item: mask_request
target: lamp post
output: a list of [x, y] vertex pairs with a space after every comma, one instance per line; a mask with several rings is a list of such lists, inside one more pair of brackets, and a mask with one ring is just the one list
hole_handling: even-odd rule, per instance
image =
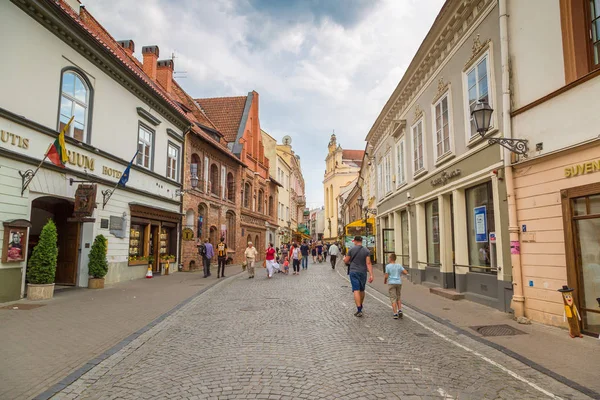
[[[471, 112], [471, 116], [473, 117], [477, 131], [480, 135], [483, 138], [490, 128], [492, 112], [494, 111], [486, 101], [479, 101]], [[528, 141], [524, 139], [500, 138], [491, 138], [487, 141], [490, 145], [495, 144], [499, 144], [515, 154], [523, 155], [527, 155], [528, 149], [527, 145]]]
[[180, 196], [193, 190], [197, 188], [199, 181], [199, 179], [197, 175], [192, 175], [191, 180], [190, 178], [191, 189], [179, 190], [181, 189], [176, 189], [175, 194], [176, 196]]

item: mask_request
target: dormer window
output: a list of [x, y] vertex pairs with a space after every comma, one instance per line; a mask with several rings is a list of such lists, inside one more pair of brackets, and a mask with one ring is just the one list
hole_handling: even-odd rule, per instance
[[61, 79], [61, 91], [58, 129], [61, 131], [71, 118], [74, 117], [73, 121], [66, 135], [71, 137], [81, 142], [89, 143], [89, 112], [91, 101], [91, 89], [83, 75], [69, 69], [63, 72]]

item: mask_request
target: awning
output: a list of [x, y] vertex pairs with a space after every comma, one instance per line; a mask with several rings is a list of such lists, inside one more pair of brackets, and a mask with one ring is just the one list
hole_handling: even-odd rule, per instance
[[302, 238], [302, 239], [306, 239], [308, 240], [312, 239], [312, 237], [301, 232], [297, 231], [295, 231], [294, 234], [296, 236], [298, 236]]
[[[365, 227], [364, 219], [360, 219], [355, 221], [345, 226], [347, 227], [345, 228], [361, 227]], [[374, 226], [375, 222], [375, 218], [370, 218], [366, 221], [372, 226]]]

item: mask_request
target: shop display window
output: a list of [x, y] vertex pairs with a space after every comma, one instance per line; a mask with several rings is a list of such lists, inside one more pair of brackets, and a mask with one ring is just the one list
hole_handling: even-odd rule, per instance
[[465, 190], [467, 211], [468, 246], [469, 256], [469, 264], [472, 272], [497, 273], [497, 267], [495, 243], [490, 243], [490, 232], [494, 232], [495, 228], [495, 222], [493, 198], [492, 186], [491, 181]]
[[427, 263], [431, 266], [439, 266], [440, 262], [440, 241], [439, 218], [439, 207], [437, 199], [425, 204], [426, 214], [427, 240]]
[[129, 243], [129, 264], [142, 264], [148, 260], [145, 257], [144, 250], [145, 246], [144, 237], [144, 230], [145, 226], [137, 224], [131, 224], [130, 228]]

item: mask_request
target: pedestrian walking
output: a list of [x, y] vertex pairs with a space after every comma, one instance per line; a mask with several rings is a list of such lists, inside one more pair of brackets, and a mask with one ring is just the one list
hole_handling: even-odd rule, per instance
[[269, 243], [269, 246], [266, 251], [265, 259], [267, 271], [267, 276], [269, 280], [272, 276], [274, 271], [275, 259], [275, 254], [276, 252], [274, 248], [272, 243]]
[[291, 248], [290, 252], [293, 266], [294, 275], [299, 275], [300, 273], [300, 262], [301, 252], [299, 248], [295, 243], [294, 243]]
[[258, 252], [251, 242], [248, 242], [248, 244], [244, 254], [246, 259], [249, 278], [247, 279], [251, 279], [254, 278], [256, 256], [258, 255]]
[[328, 243], [324, 243], [323, 250], [324, 261], [328, 261], [327, 260], [329, 245]]
[[403, 317], [401, 300], [402, 274], [407, 275], [408, 271], [400, 264], [396, 263], [396, 254], [390, 254], [388, 258], [388, 263], [385, 268], [384, 283], [389, 285], [388, 289], [393, 311], [393, 318], [396, 319]]
[[204, 258], [205, 270], [205, 275], [207, 276], [211, 276], [210, 266], [212, 259], [214, 256], [214, 249], [212, 245], [209, 240], [210, 239], [205, 239], [205, 240], [204, 244], [206, 249], [206, 253]]
[[337, 260], [337, 257], [340, 252], [340, 251], [336, 243], [334, 242], [329, 248], [328, 252], [329, 252], [332, 269], [335, 269], [336, 264]]
[[349, 266], [349, 275], [357, 311], [354, 315], [357, 317], [363, 317], [363, 307], [365, 295], [365, 291], [367, 279], [369, 283], [373, 283], [373, 271], [370, 256], [370, 251], [366, 248], [362, 246], [362, 236], [355, 236], [354, 241], [354, 247], [348, 251], [348, 255], [344, 258], [344, 262]]
[[311, 246], [311, 251], [313, 262], [314, 263], [316, 262], [316, 258], [315, 260], [317, 254], [316, 245], [314, 242]]
[[288, 275], [289, 273], [289, 259], [286, 255], [283, 265], [284, 265], [284, 274]]
[[217, 246], [218, 269], [217, 272], [218, 278], [225, 278], [224, 274], [227, 257], [227, 246], [224, 238], [220, 238], [220, 242]]
[[307, 270], [308, 266], [309, 248], [308, 243], [307, 245], [306, 239], [301, 246], [300, 249], [302, 257], [301, 261], [302, 269]]
[[200, 257], [200, 261], [202, 262], [204, 276], [202, 277], [206, 278], [208, 277], [207, 262], [206, 256], [207, 252], [207, 248], [205, 244], [205, 242], [204, 244], [200, 238], [197, 245], [198, 249], [198, 253]]

